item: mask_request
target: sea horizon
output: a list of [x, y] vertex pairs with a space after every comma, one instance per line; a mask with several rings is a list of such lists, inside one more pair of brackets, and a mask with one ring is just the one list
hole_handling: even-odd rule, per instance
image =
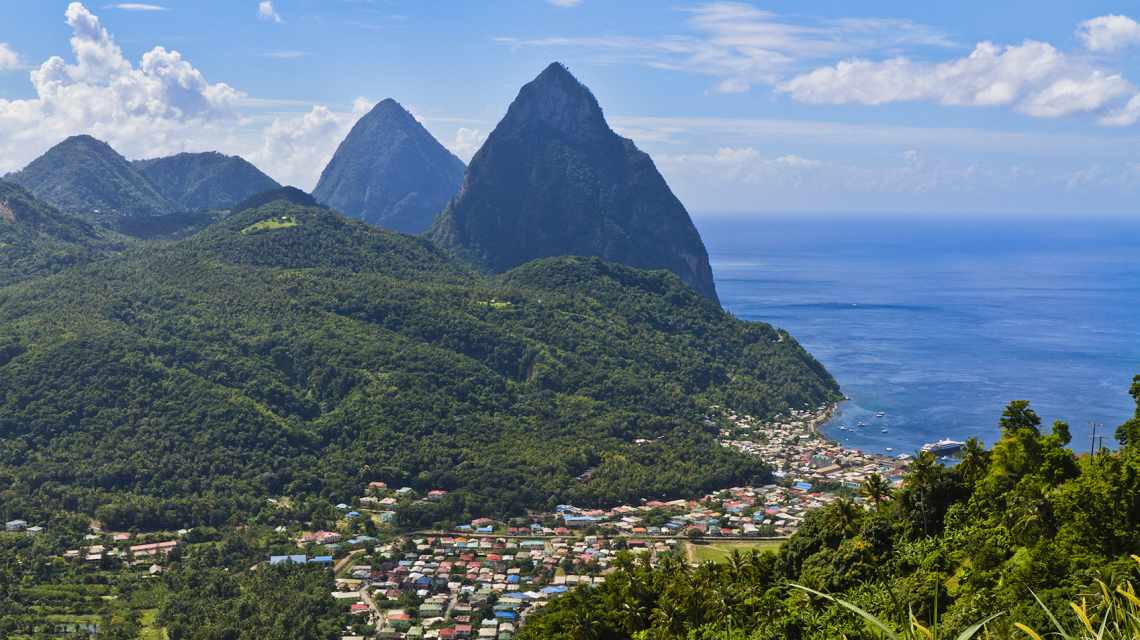
[[1074, 451], [1115, 444], [1114, 430], [1133, 413], [1128, 384], [1140, 365], [1140, 311], [1129, 306], [1140, 294], [1140, 266], [1133, 258], [1140, 247], [1140, 222], [1108, 217], [1028, 219], [1018, 215], [972, 218], [931, 215], [857, 214], [796, 214], [743, 216], [694, 215], [709, 252], [723, 307], [740, 318], [770, 323], [787, 330], [830, 370], [848, 398], [820, 433], [846, 445], [875, 453], [913, 453], [928, 441], [976, 437], [991, 446], [998, 438], [1001, 410], [1011, 400], [1029, 400], [1042, 419], [1042, 431], [1048, 432], [1054, 419], [1069, 422]]

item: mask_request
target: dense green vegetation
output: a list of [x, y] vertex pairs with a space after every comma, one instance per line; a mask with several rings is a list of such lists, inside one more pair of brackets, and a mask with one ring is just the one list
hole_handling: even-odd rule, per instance
[[[902, 487], [893, 493], [879, 482], [867, 482], [865, 507], [845, 500], [810, 514], [803, 528], [775, 553], [735, 555], [725, 564], [706, 563], [695, 569], [672, 561], [655, 570], [628, 557], [603, 586], [559, 599], [531, 619], [520, 639], [697, 638], [724, 640], [871, 638], [888, 637], [852, 608], [793, 586], [836, 595], [905, 638], [932, 638], [932, 627], [947, 639], [996, 614], [984, 629], [990, 638], [1031, 638], [1016, 623], [1047, 637], [1131, 639], [1140, 628], [1140, 604], [1128, 582], [1136, 583], [1138, 564], [1127, 556], [1140, 550], [1140, 378], [1132, 384], [1137, 416], [1118, 429], [1121, 450], [1077, 458], [1068, 448], [1068, 426], [1058, 421], [1047, 434], [1040, 431], [1041, 421], [1025, 401], [1012, 402], [1001, 417], [1001, 438], [989, 452], [971, 440], [960, 463], [947, 469], [925, 453], [913, 464]], [[1110, 630], [1100, 637], [1088, 628], [1068, 602], [1075, 601], [1094, 628], [1107, 621]], [[1055, 636], [1059, 626], [1071, 635]]]
[[[109, 527], [167, 528], [273, 518], [267, 495], [317, 496], [346, 502], [372, 480], [452, 490], [447, 499], [404, 514], [408, 524], [508, 513], [570, 501], [587, 504], [683, 495], [767, 477], [760, 462], [717, 445], [703, 413], [714, 402], [764, 416], [836, 399], [835, 381], [788, 335], [767, 325], [738, 321], [666, 272], [642, 272], [585, 258], [552, 259], [525, 266], [498, 279], [477, 275], [423, 240], [370, 228], [282, 193], [285, 199], [240, 212], [186, 241], [145, 249], [0, 291], [0, 515], [38, 520], [60, 509], [95, 514]], [[295, 225], [261, 225], [284, 218]]]
[[14, 184], [0, 181], [0, 286], [29, 278], [59, 271], [91, 260], [103, 254], [120, 250], [124, 246], [113, 234], [62, 213], [31, 195], [24, 189]]
[[263, 529], [226, 530], [196, 529], [181, 540], [185, 544], [163, 562], [164, 571], [152, 574], [146, 561], [131, 566], [109, 556], [100, 563], [62, 557], [65, 550], [83, 544], [81, 536], [87, 532], [86, 519], [59, 515], [51, 520], [45, 533], [35, 536], [0, 533], [0, 638], [16, 640], [65, 637], [101, 640], [265, 640], [319, 640], [339, 638], [346, 624], [352, 623], [346, 608], [329, 596], [334, 587], [332, 572], [323, 567], [290, 565], [275, 567], [264, 564], [267, 551], [296, 552], [288, 541]]
[[676, 198], [648, 155], [610, 129], [595, 96], [560, 64], [554, 63], [521, 89], [506, 114], [471, 161], [461, 190], [438, 218], [429, 235], [444, 249], [492, 272], [503, 272], [538, 258], [569, 255], [592, 256], [643, 269], [668, 269], [708, 299], [718, 300], [705, 246], [682, 203]]
[[114, 226], [124, 218], [159, 216], [180, 210], [178, 206], [159, 192], [157, 188], [130, 163], [107, 144], [88, 135], [70, 137], [50, 149], [18, 173], [10, 174], [4, 178], [24, 187], [37, 197], [67, 213], [77, 215], [90, 222]]
[[131, 164], [155, 186], [158, 191], [181, 210], [191, 211], [227, 209], [253, 195], [278, 188], [279, 184], [247, 161], [237, 156], [228, 156], [215, 152], [200, 153], [183, 153], [167, 157], [135, 161]]
[[334, 589], [333, 573], [326, 568], [315, 566], [260, 566], [254, 571], [232, 571], [220, 562], [220, 553], [212, 548], [190, 554], [164, 576], [165, 597], [158, 621], [166, 630], [171, 640], [336, 640], [348, 619], [343, 610], [329, 595]]

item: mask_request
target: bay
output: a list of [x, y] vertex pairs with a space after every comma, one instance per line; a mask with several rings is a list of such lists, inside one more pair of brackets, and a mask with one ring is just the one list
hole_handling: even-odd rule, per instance
[[997, 439], [1000, 411], [1012, 399], [1027, 399], [1044, 420], [1044, 430], [1057, 418], [1070, 423], [1075, 450], [1088, 451], [1093, 423], [1106, 446], [1113, 446], [1112, 432], [1134, 411], [1128, 392], [1133, 374], [1140, 373], [1140, 222], [1116, 219], [1057, 219], [846, 215], [768, 215], [695, 218], [709, 252], [722, 304], [740, 318], [768, 322], [786, 329], [831, 371], [849, 399], [823, 433], [853, 447], [876, 452], [914, 452], [925, 443], [946, 437], [962, 440], [973, 435], [990, 445]]

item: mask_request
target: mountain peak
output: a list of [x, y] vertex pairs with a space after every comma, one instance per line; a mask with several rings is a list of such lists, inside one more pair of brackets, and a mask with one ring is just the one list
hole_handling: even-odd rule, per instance
[[424, 233], [458, 189], [465, 169], [463, 163], [445, 148], [396, 100], [388, 98], [379, 103], [355, 124], [324, 170], [313, 194], [318, 201], [350, 216], [380, 227], [411, 234]]
[[159, 216], [177, 211], [180, 207], [158, 192], [155, 186], [110, 145], [89, 135], [84, 134], [70, 137], [58, 143], [18, 173], [9, 175], [7, 179], [24, 187], [35, 196], [67, 213], [77, 215], [88, 221], [116, 226], [126, 218]]
[[535, 79], [523, 86], [500, 126], [520, 126], [537, 125], [550, 126], [565, 133], [579, 135], [604, 135], [612, 133], [605, 121], [602, 109], [591, 91], [574, 77], [562, 63], [554, 62], [549, 65]]
[[232, 208], [235, 213], [250, 209], [256, 209], [273, 202], [281, 201], [298, 206], [324, 208], [310, 195], [295, 187], [285, 186], [256, 194], [239, 203]]
[[647, 154], [611, 130], [594, 95], [561, 65], [555, 62], [524, 87], [469, 166], [462, 189], [435, 223], [430, 235], [440, 246], [492, 272], [503, 272], [535, 259], [558, 256], [591, 256], [641, 269], [667, 269], [704, 296], [715, 301], [717, 297], [705, 247], [683, 204], [675, 197]]
[[241, 157], [227, 155], [214, 151], [193, 153], [181, 153], [168, 157], [134, 161], [133, 166], [157, 187], [160, 193], [184, 209], [191, 211], [228, 209], [248, 197], [279, 187], [278, 183]]

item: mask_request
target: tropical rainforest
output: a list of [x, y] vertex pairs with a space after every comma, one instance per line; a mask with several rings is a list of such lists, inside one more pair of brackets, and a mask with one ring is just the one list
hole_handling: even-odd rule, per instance
[[590, 504], [697, 494], [716, 487], [768, 479], [763, 463], [716, 444], [716, 426], [703, 419], [710, 404], [723, 404], [764, 417], [838, 400], [837, 383], [789, 334], [764, 324], [739, 321], [665, 271], [643, 272], [589, 258], [554, 258], [531, 263], [497, 277], [480, 275], [423, 240], [373, 228], [322, 207], [293, 189], [243, 204], [247, 207], [185, 241], [137, 247], [60, 273], [0, 288], [0, 516], [46, 519], [59, 510], [94, 515], [108, 527], [152, 529], [235, 523], [260, 513], [271, 496], [320, 496], [336, 503], [358, 495], [369, 481], [452, 490], [446, 500], [404, 516], [421, 525], [553, 506], [554, 500]]
[[1137, 414], [1116, 431], [1119, 449], [1078, 456], [1069, 449], [1068, 425], [1060, 421], [1043, 431], [1040, 418], [1025, 400], [1010, 403], [1000, 419], [1001, 438], [989, 451], [971, 439], [957, 465], [945, 466], [923, 453], [910, 468], [902, 486], [895, 490], [874, 475], [864, 483], [861, 502], [841, 501], [810, 513], [803, 527], [777, 552], [734, 554], [727, 563], [693, 567], [672, 558], [652, 569], [645, 560], [626, 555], [603, 585], [558, 599], [529, 619], [520, 639], [571, 640], [619, 638], [736, 640], [870, 638], [1065, 638], [1129, 640], [1140, 636], [1140, 604], [1135, 591], [1140, 570], [1140, 474], [1140, 378], [1131, 387]]

